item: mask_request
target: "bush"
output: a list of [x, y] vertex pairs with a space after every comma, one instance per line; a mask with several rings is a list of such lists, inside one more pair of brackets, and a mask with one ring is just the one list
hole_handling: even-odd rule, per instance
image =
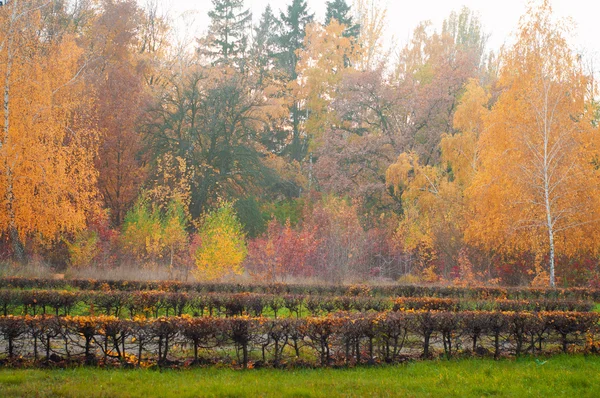
[[[559, 349], [565, 352], [591, 351], [595, 348], [590, 342], [597, 341], [600, 314], [571, 312], [498, 312], [476, 311], [455, 312], [441, 311], [409, 311], [362, 314], [339, 314], [322, 317], [271, 319], [244, 316], [227, 318], [160, 317], [153, 319], [138, 318], [126, 320], [110, 316], [82, 317], [28, 316], [24, 317], [0, 316], [0, 341], [6, 350], [7, 363], [13, 363], [19, 358], [37, 360], [40, 345], [46, 352], [44, 361], [60, 361], [108, 364], [130, 365], [155, 364], [162, 366], [180, 366], [185, 363], [197, 363], [200, 359], [199, 350], [206, 350], [212, 362], [240, 363], [242, 367], [252, 366], [256, 360], [259, 348], [263, 364], [283, 365], [286, 360], [307, 361], [314, 357], [316, 365], [325, 366], [363, 362], [371, 363], [400, 361], [407, 356], [428, 358], [443, 354], [449, 356], [455, 355], [463, 347], [472, 347], [471, 355], [511, 355], [551, 353]], [[233, 348], [238, 360], [232, 360], [230, 356]]]

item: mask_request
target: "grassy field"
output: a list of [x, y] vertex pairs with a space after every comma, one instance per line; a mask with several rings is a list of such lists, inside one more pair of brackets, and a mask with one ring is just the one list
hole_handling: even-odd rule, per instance
[[295, 371], [263, 370], [238, 371], [227, 369], [200, 369], [180, 371], [128, 370], [110, 370], [83, 368], [64, 370], [24, 370], [0, 369], [0, 397], [28, 397], [51, 396], [82, 397], [191, 397], [204, 396], [227, 397], [279, 397], [283, 396], [300, 397], [387, 397], [391, 396], [462, 397], [502, 396], [511, 397], [600, 397], [600, 357], [558, 356], [543, 361], [528, 358], [499, 361], [472, 359], [465, 360], [417, 362], [401, 366], [368, 368], [300, 370]]

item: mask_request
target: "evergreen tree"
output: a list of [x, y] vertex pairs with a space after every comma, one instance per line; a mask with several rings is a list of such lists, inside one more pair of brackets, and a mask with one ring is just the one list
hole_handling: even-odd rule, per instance
[[267, 5], [262, 15], [258, 25], [254, 29], [254, 38], [252, 52], [252, 56], [256, 70], [258, 86], [262, 86], [266, 76], [268, 76], [274, 68], [274, 58], [277, 51], [277, 43], [276, 28], [279, 22], [273, 13], [270, 5]]
[[237, 67], [243, 71], [245, 67], [245, 55], [248, 44], [248, 33], [247, 29], [250, 23], [251, 15], [249, 9], [243, 9], [243, 0], [212, 0], [213, 8], [208, 14], [211, 19], [211, 23], [208, 34], [205, 40], [204, 45], [200, 52], [212, 60], [214, 65], [223, 64], [228, 64]]
[[291, 5], [287, 7], [286, 13], [280, 12], [280, 33], [277, 39], [280, 50], [278, 57], [281, 68], [287, 73], [289, 80], [295, 80], [297, 77], [296, 67], [298, 62], [297, 50], [304, 48], [304, 42], [306, 26], [312, 22], [314, 18], [314, 14], [309, 13], [306, 0], [293, 0]]
[[[280, 67], [284, 72], [290, 82], [295, 81], [298, 77], [296, 69], [298, 62], [297, 50], [304, 48], [304, 42], [306, 26], [312, 22], [314, 18], [314, 14], [309, 13], [306, 0], [293, 0], [291, 5], [288, 6], [286, 12], [281, 12], [280, 17], [281, 26], [279, 35], [277, 41], [280, 51], [277, 55]], [[292, 160], [301, 161], [306, 153], [307, 143], [302, 138], [300, 129], [300, 125], [303, 117], [299, 102], [294, 100], [290, 110], [290, 117], [292, 125], [292, 139], [287, 151]]]
[[326, 13], [326, 19], [325, 17], [326, 25], [330, 23], [332, 19], [337, 20], [340, 24], [345, 25], [346, 29], [343, 36], [350, 37], [358, 37], [360, 33], [360, 25], [354, 23], [350, 10], [352, 8], [347, 4], [345, 0], [334, 0], [332, 1], [327, 1], [326, 4], [327, 8]]

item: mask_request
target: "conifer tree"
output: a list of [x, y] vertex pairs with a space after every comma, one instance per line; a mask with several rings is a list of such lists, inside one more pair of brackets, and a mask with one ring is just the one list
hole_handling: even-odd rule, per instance
[[254, 36], [252, 52], [254, 64], [257, 74], [257, 82], [258, 86], [262, 86], [266, 76], [274, 69], [274, 57], [277, 51], [276, 34], [275, 30], [278, 24], [278, 20], [274, 14], [270, 5], [267, 5], [258, 24], [254, 29]]
[[208, 14], [211, 19], [211, 23], [208, 34], [204, 41], [204, 46], [199, 52], [211, 59], [214, 65], [225, 64], [231, 65], [244, 70], [245, 64], [246, 51], [248, 46], [248, 28], [251, 18], [251, 14], [249, 9], [244, 9], [244, 4], [243, 0], [212, 0], [213, 8]]
[[[280, 51], [277, 55], [280, 66], [286, 75], [289, 82], [295, 82], [298, 76], [296, 69], [298, 64], [298, 51], [304, 47], [304, 42], [306, 27], [314, 20], [314, 14], [309, 13], [306, 0], [293, 0], [292, 4], [288, 6], [286, 12], [282, 12], [280, 16], [281, 25], [280, 34], [277, 39]], [[292, 134], [291, 141], [287, 151], [292, 160], [301, 161], [306, 153], [307, 146], [307, 142], [302, 138], [301, 125], [303, 118], [303, 112], [298, 101], [294, 98], [290, 107], [290, 118], [292, 125]]]

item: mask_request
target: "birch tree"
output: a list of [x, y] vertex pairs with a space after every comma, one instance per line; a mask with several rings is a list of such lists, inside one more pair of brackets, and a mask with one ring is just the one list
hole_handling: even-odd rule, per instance
[[50, 242], [63, 233], [76, 231], [85, 226], [87, 214], [94, 208], [96, 175], [93, 163], [96, 145], [96, 133], [90, 126], [86, 114], [89, 104], [81, 78], [82, 64], [82, 53], [71, 34], [56, 36], [48, 33], [49, 26], [44, 24], [45, 13], [53, 12], [60, 7], [50, 8], [53, 2], [44, 0], [26, 1], [14, 0], [0, 8], [0, 28], [6, 33], [0, 41], [0, 89], [2, 93], [0, 156], [0, 198], [3, 210], [0, 214], [0, 229], [10, 237], [15, 258], [25, 260], [24, 240], [31, 239], [40, 242]]
[[539, 8], [532, 8], [521, 21], [516, 44], [506, 55], [499, 82], [503, 92], [487, 118], [481, 138], [480, 163], [472, 185], [467, 191], [472, 208], [473, 218], [467, 232], [467, 238], [492, 250], [536, 252], [540, 258], [547, 259], [547, 277], [551, 288], [556, 284], [555, 270], [557, 253], [567, 256], [582, 250], [597, 250], [598, 241], [596, 230], [600, 217], [600, 183], [597, 164], [598, 152], [597, 142], [599, 133], [593, 126], [591, 116], [586, 110], [586, 93], [589, 77], [584, 74], [578, 59], [568, 45], [563, 23], [553, 22], [551, 6], [546, 0]]

